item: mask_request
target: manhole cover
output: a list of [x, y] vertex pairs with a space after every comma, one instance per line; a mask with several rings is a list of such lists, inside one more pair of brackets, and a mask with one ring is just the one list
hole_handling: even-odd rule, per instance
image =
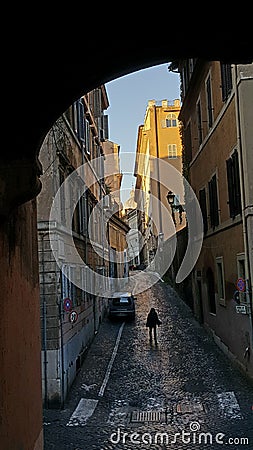
[[204, 408], [202, 404], [201, 403], [187, 402], [180, 402], [182, 403], [178, 403], [176, 407], [176, 412], [179, 413], [183, 414], [188, 413], [194, 413], [203, 412], [204, 410]]
[[131, 422], [160, 422], [164, 420], [165, 418], [165, 414], [161, 411], [156, 411], [153, 410], [149, 411], [133, 411], [131, 414]]

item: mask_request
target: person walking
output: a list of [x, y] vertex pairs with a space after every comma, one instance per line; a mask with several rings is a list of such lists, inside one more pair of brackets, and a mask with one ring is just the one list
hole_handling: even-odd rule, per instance
[[149, 312], [147, 318], [146, 323], [146, 327], [150, 328], [149, 329], [149, 337], [150, 343], [152, 343], [152, 339], [154, 336], [154, 341], [156, 346], [157, 344], [157, 326], [161, 325], [162, 322], [161, 322], [155, 309], [155, 308], [152, 307]]

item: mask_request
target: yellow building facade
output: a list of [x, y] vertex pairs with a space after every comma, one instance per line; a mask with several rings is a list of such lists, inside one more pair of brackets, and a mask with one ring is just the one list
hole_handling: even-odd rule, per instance
[[[180, 123], [178, 119], [180, 111], [180, 100], [176, 99], [173, 101], [163, 100], [159, 103], [152, 99], [148, 103], [143, 124], [139, 126], [137, 140], [135, 171], [136, 180], [135, 193], [135, 199], [138, 205], [139, 228], [144, 238], [144, 244], [141, 255], [141, 259], [146, 265], [151, 263], [156, 251], [157, 247], [170, 237], [173, 231], [177, 231], [185, 226], [185, 222], [184, 213], [180, 212], [179, 205], [183, 206], [184, 201], [182, 192], [176, 192], [173, 188], [174, 184], [175, 172], [180, 177], [182, 173], [182, 146], [180, 132]], [[172, 166], [175, 170], [173, 175], [170, 171], [168, 165]], [[168, 202], [168, 192], [171, 191], [171, 203]], [[170, 216], [173, 220], [168, 220]]]

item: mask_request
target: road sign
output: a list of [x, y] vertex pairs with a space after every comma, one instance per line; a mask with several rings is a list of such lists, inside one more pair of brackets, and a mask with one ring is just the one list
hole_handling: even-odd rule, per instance
[[245, 280], [242, 278], [238, 278], [236, 285], [238, 290], [241, 292], [244, 292], [245, 290]]
[[78, 313], [74, 310], [72, 311], [71, 311], [69, 316], [69, 320], [71, 323], [75, 323], [77, 321], [78, 317]]
[[239, 313], [243, 314], [247, 314], [247, 312], [246, 305], [236, 305], [236, 312]]
[[64, 309], [67, 313], [68, 312], [72, 310], [72, 300], [68, 298], [65, 298], [63, 304]]

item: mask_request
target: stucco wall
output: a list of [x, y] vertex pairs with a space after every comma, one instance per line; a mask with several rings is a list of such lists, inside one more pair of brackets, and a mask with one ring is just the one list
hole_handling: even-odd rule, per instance
[[41, 347], [40, 336], [40, 311], [38, 273], [37, 244], [36, 201], [32, 201], [25, 204], [12, 214], [9, 219], [0, 225], [0, 266], [5, 269], [0, 271], [1, 303], [0, 348], [0, 424], [1, 448], [8, 450], [43, 450], [42, 435], [42, 412], [40, 351]]

